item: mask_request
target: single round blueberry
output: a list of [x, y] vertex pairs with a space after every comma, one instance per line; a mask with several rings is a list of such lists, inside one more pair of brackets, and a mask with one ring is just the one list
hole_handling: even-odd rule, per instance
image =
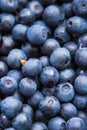
[[39, 73], [40, 75], [40, 73], [42, 70], [42, 65], [39, 59], [35, 58], [30, 58], [25, 64], [24, 66], [23, 64], [22, 71], [25, 76], [32, 77], [36, 77]]
[[42, 84], [48, 87], [51, 87], [57, 84], [59, 80], [59, 73], [57, 69], [51, 66], [46, 66], [48, 67], [44, 67], [40, 75], [40, 80]]
[[69, 33], [68, 32], [66, 28], [66, 22], [61, 24], [56, 28], [55, 27], [54, 34], [54, 38], [58, 40], [59, 41], [61, 45], [65, 43], [70, 41], [71, 38]]
[[65, 16], [64, 10], [59, 6], [55, 5], [50, 5], [46, 7], [43, 13], [43, 20], [50, 26], [54, 27], [60, 24], [58, 23], [63, 20], [64, 20]]
[[64, 119], [67, 120], [68, 120], [73, 117], [77, 116], [77, 108], [71, 103], [65, 103], [61, 105], [61, 111], [60, 112]]
[[10, 69], [12, 70], [8, 71], [7, 76], [14, 78], [18, 83], [23, 77], [23, 75], [21, 71], [16, 69]]
[[42, 54], [47, 55], [45, 56], [50, 56], [50, 55], [55, 49], [60, 47], [60, 43], [55, 39], [54, 38], [50, 38], [48, 39], [47, 39], [45, 43], [42, 45], [41, 50]]
[[87, 23], [86, 19], [79, 16], [72, 16], [74, 17], [70, 17], [67, 21], [67, 23], [66, 27], [69, 32], [74, 36], [79, 36], [85, 33], [86, 31], [87, 33]]
[[0, 78], [6, 75], [8, 71], [8, 67], [7, 64], [2, 61], [0, 61]]
[[12, 29], [12, 35], [14, 39], [21, 42], [25, 42], [27, 40], [27, 36], [26, 36], [28, 28], [26, 25], [22, 24], [18, 23], [20, 24], [16, 24]]
[[2, 55], [6, 55], [7, 57], [7, 55], [14, 47], [16, 43], [15, 42], [12, 36], [10, 35], [5, 35], [1, 37], [1, 41], [0, 44], [1, 44], [0, 48], [0, 52]]
[[41, 56], [40, 59], [42, 66], [43, 67], [49, 66], [50, 65], [49, 61], [49, 57], [47, 56]]
[[34, 13], [31, 9], [27, 8], [24, 8], [20, 10], [18, 18], [19, 18], [20, 23], [27, 25], [28, 25], [33, 22], [34, 22], [36, 18], [35, 19], [35, 14]]
[[20, 100], [13, 96], [9, 96], [5, 98], [4, 98], [1, 103], [1, 111], [7, 116], [5, 117], [12, 118], [14, 117], [21, 111], [22, 107], [22, 102]]
[[31, 9], [34, 13], [37, 19], [41, 17], [44, 9], [43, 5], [37, 0], [33, 0], [35, 1], [29, 1], [27, 5], [27, 8]]
[[39, 91], [36, 91], [30, 98], [29, 97], [27, 102], [32, 108], [36, 108], [35, 109], [39, 107], [39, 105], [40, 101], [44, 98], [43, 94]]
[[26, 104], [23, 104], [22, 112], [26, 113], [28, 115], [33, 119], [33, 115], [34, 115], [33, 109], [30, 105]]
[[87, 16], [87, 1], [85, 0], [73, 0], [72, 6], [73, 12], [76, 14], [74, 15], [79, 15], [85, 17]]
[[67, 18], [71, 17], [73, 15], [72, 2], [71, 1], [66, 3], [64, 2], [62, 5], [63, 10], [64, 8], [65, 15]]
[[39, 25], [33, 25], [29, 27], [27, 31], [27, 39], [29, 40], [30, 44], [37, 45], [35, 46], [39, 46], [43, 44], [44, 44], [44, 43], [47, 39], [48, 35], [48, 31], [46, 27]]
[[3, 30], [11, 30], [15, 23], [15, 16], [11, 14], [7, 13], [2, 13], [1, 16], [1, 25]]
[[32, 79], [26, 77], [22, 79], [21, 80], [19, 83], [19, 90], [20, 92], [23, 96], [28, 97], [35, 93], [36, 89], [37, 91], [37, 86], [36, 82]]
[[9, 53], [7, 59], [7, 61], [8, 65], [12, 68], [17, 69], [21, 67], [21, 65], [20, 61], [22, 60], [26, 60], [27, 58], [26, 54], [20, 49], [14, 48], [16, 49], [12, 49]]
[[78, 117], [82, 119], [83, 119], [86, 124], [87, 127], [87, 113], [86, 113], [83, 111], [78, 111]]
[[83, 75], [85, 74], [77, 76], [74, 82], [74, 87], [76, 91], [78, 94], [83, 94], [81, 95], [87, 94], [87, 75]]
[[71, 41], [66, 43], [62, 46], [68, 49], [70, 51], [71, 57], [72, 59], [74, 57], [75, 53], [78, 48], [78, 46], [75, 42]]
[[82, 47], [87, 47], [87, 33], [86, 33], [82, 35], [78, 38], [78, 45], [79, 47], [82, 43]]
[[50, 57], [50, 62], [52, 66], [56, 67], [56, 68], [61, 70], [62, 69], [63, 69], [67, 68], [70, 64], [71, 63], [71, 59], [70, 52], [69, 53], [68, 49], [64, 48], [60, 47], [62, 48], [56, 48], [52, 53]]
[[84, 96], [80, 95], [75, 95], [73, 102], [73, 103], [76, 107], [78, 110], [84, 110], [86, 108], [87, 102], [87, 96], [83, 95]]
[[52, 96], [47, 96], [45, 97], [40, 101], [39, 108], [42, 112], [43, 114], [49, 117], [52, 117], [57, 115], [60, 110], [60, 103], [56, 97]]
[[20, 113], [14, 118], [12, 122], [12, 126], [17, 130], [29, 130], [30, 129], [32, 125], [32, 121], [31, 117], [26, 114], [27, 113], [22, 112]]
[[87, 54], [87, 48], [86, 47], [82, 47], [84, 48], [79, 49], [76, 51], [74, 59], [75, 59], [75, 62], [78, 66], [86, 68], [87, 66], [87, 62], [86, 58]]
[[64, 82], [66, 83], [62, 83], [58, 84], [58, 85], [55, 91], [55, 96], [62, 102], [68, 102], [73, 100], [71, 99], [73, 99], [75, 94], [74, 87], [72, 86], [73, 85], [68, 82]]
[[75, 73], [74, 69], [70, 68], [62, 70], [60, 72], [60, 77], [59, 75], [60, 81], [61, 82], [73, 82], [73, 81], [75, 77]]
[[18, 2], [18, 0], [1, 0], [0, 3], [0, 7], [2, 11], [12, 13], [16, 11], [19, 5]]
[[3, 94], [7, 95], [11, 95], [17, 90], [18, 86], [18, 84], [16, 80], [15, 79], [8, 76], [5, 76], [1, 78], [0, 81], [0, 89]]
[[66, 122], [63, 118], [56, 116], [58, 117], [54, 117], [49, 120], [48, 125], [48, 129], [51, 130], [65, 130]]
[[41, 122], [36, 122], [32, 124], [31, 130], [37, 130], [35, 129], [42, 130], [48, 130], [48, 129], [45, 123]]
[[42, 20], [38, 20], [36, 21], [32, 24], [37, 25], [38, 25], [46, 27], [48, 35], [49, 38], [52, 34], [52, 31], [50, 27], [45, 23], [46, 22]]
[[66, 129], [69, 130], [86, 130], [86, 124], [85, 123], [81, 118], [77, 117], [72, 117], [74, 118], [69, 119], [66, 124]]

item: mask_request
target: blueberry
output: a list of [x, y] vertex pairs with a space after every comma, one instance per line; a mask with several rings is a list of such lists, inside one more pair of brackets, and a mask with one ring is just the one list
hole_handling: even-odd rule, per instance
[[76, 64], [82, 67], [87, 67], [86, 57], [87, 53], [87, 48], [85, 47], [82, 48], [77, 50], [75, 54], [75, 60]]
[[47, 55], [45, 56], [50, 56], [51, 54], [55, 49], [60, 47], [60, 43], [55, 39], [54, 38], [50, 38], [48, 39], [47, 39], [45, 43], [42, 45], [41, 50], [42, 54]]
[[75, 77], [75, 73], [74, 69], [70, 68], [62, 70], [60, 72], [60, 82], [71, 82], [72, 83]]
[[21, 23], [24, 24], [28, 25], [29, 24], [35, 21], [36, 17], [35, 19], [35, 14], [34, 13], [31, 9], [27, 8], [25, 8], [21, 9], [21, 11], [19, 12], [19, 16], [18, 16]]
[[58, 23], [63, 20], [64, 20], [65, 16], [64, 10], [59, 6], [55, 5], [50, 5], [46, 7], [43, 13], [43, 20], [50, 26], [54, 27], [60, 24]]
[[87, 33], [86, 33], [82, 35], [78, 38], [78, 46], [82, 45], [82, 47], [87, 47]]
[[67, 120], [68, 120], [73, 117], [77, 116], [77, 108], [71, 103], [65, 103], [61, 105], [61, 111], [60, 112], [64, 119]]
[[76, 51], [78, 48], [78, 46], [75, 42], [71, 41], [66, 43], [62, 46], [68, 49], [70, 52], [72, 60], [73, 59]]
[[5, 35], [1, 37], [0, 48], [0, 53], [7, 56], [7, 55], [14, 47], [16, 43], [15, 42], [11, 35]]
[[40, 75], [40, 80], [42, 84], [46, 86], [51, 87], [57, 84], [59, 80], [59, 73], [57, 69], [51, 66], [46, 66], [48, 67], [44, 67]]
[[0, 7], [2, 11], [8, 12], [12, 13], [15, 12], [19, 5], [18, 2], [18, 0], [1, 0], [0, 3]]
[[12, 29], [12, 35], [14, 39], [21, 42], [25, 42], [27, 39], [26, 35], [28, 28], [26, 25], [22, 24], [16, 24]]
[[74, 17], [70, 17], [67, 21], [66, 27], [68, 31], [72, 34], [74, 35], [72, 36], [79, 36], [83, 34], [87, 31], [87, 22], [85, 18], [78, 16], [72, 16]]
[[8, 76], [5, 76], [1, 78], [0, 81], [0, 90], [1, 90], [3, 94], [7, 95], [11, 95], [15, 92], [18, 87], [18, 84], [15, 79]]
[[77, 95], [75, 95], [73, 103], [76, 107], [78, 110], [82, 110], [86, 108], [87, 102], [87, 96]]
[[61, 45], [65, 43], [70, 41], [71, 38], [70, 35], [66, 29], [66, 22], [59, 25], [59, 26], [55, 28], [54, 33], [54, 38], [56, 38], [61, 44]]
[[85, 17], [87, 16], [87, 1], [85, 0], [76, 0], [78, 1], [74, 0], [73, 1], [72, 7], [75, 14], [75, 15], [79, 15]]
[[37, 130], [35, 129], [42, 130], [48, 130], [48, 129], [45, 123], [41, 122], [36, 122], [32, 124], [31, 130]]
[[87, 127], [87, 114], [83, 111], [78, 111], [78, 117], [82, 119], [83, 119], [86, 124]]
[[37, 0], [32, 1], [28, 2], [27, 7], [31, 9], [34, 13], [37, 19], [41, 17], [42, 14], [44, 9], [43, 5]]
[[74, 118], [69, 119], [66, 124], [66, 129], [69, 130], [86, 130], [86, 125], [84, 121], [80, 118], [76, 117], [72, 117]]
[[49, 38], [52, 34], [52, 31], [50, 27], [45, 23], [46, 22], [42, 20], [38, 20], [36, 21], [32, 24], [37, 25], [38, 25], [46, 27], [48, 35]]
[[2, 30], [11, 30], [12, 26], [13, 27], [15, 23], [15, 16], [11, 14], [7, 13], [2, 13], [1, 16], [1, 23], [0, 23], [2, 27]]
[[31, 106], [27, 104], [23, 104], [22, 112], [26, 113], [28, 115], [32, 118], [33, 118], [33, 113], [34, 115], [33, 110]]
[[60, 117], [56, 116], [58, 117], [54, 117], [49, 120], [48, 125], [48, 129], [51, 130], [65, 130], [66, 123], [64, 119]]
[[40, 59], [42, 66], [43, 67], [49, 66], [50, 65], [49, 61], [49, 57], [47, 56], [41, 56]]
[[65, 48], [61, 48], [63, 47], [59, 48], [56, 48], [52, 53], [50, 56], [50, 62], [52, 66], [57, 67], [55, 68], [62, 70], [60, 69], [65, 69], [66, 68], [70, 65], [71, 59], [70, 52]]
[[17, 130], [29, 130], [30, 129], [32, 124], [32, 120], [31, 117], [26, 114], [27, 113], [21, 112], [23, 113], [20, 113], [14, 118], [12, 122], [12, 126]]
[[74, 87], [72, 86], [73, 85], [68, 82], [64, 82], [66, 83], [62, 83], [58, 84], [58, 85], [55, 91], [55, 96], [62, 102], [68, 102], [73, 100], [71, 99], [73, 99], [75, 94]]
[[35, 77], [40, 73], [42, 69], [42, 65], [39, 59], [35, 58], [30, 58], [25, 64], [24, 66], [23, 64], [22, 71], [25, 76], [31, 77]]
[[83, 94], [81, 95], [87, 94], [87, 75], [81, 75], [77, 76], [74, 82], [74, 87], [76, 91], [78, 94]]
[[31, 108], [35, 108], [35, 109], [39, 107], [39, 105], [40, 101], [44, 98], [43, 94], [39, 91], [37, 91], [29, 98], [28, 99], [27, 103], [31, 106], [33, 107]]
[[16, 69], [10, 69], [12, 70], [8, 71], [7, 76], [14, 78], [18, 83], [23, 77], [23, 75], [21, 71]]
[[20, 100], [13, 96], [9, 96], [5, 98], [4, 98], [1, 103], [1, 111], [7, 116], [5, 117], [11, 118], [15, 117], [20, 111], [22, 108], [22, 102]]
[[39, 109], [35, 111], [35, 120], [36, 122], [40, 122], [47, 123], [48, 121], [48, 117], [43, 114], [41, 110], [39, 110]]
[[72, 16], [73, 15], [72, 2], [69, 2], [65, 3], [65, 1], [62, 5], [62, 9], [63, 8], [65, 12], [65, 16], [68, 18]]
[[31, 44], [39, 46], [43, 44], [44, 44], [44, 43], [47, 39], [48, 35], [48, 31], [46, 27], [39, 25], [33, 25], [29, 27], [27, 33], [27, 38]]
[[26, 60], [27, 58], [26, 54], [20, 49], [14, 48], [16, 49], [12, 49], [9, 53], [7, 59], [7, 61], [8, 65], [12, 68], [17, 69], [21, 67], [21, 65], [20, 61], [22, 60]]
[[2, 112], [0, 115], [0, 128], [3, 129], [7, 128], [11, 126], [11, 122]]
[[52, 96], [47, 96], [45, 97], [40, 101], [39, 108], [43, 113], [45, 115], [49, 117], [52, 117], [57, 115], [60, 110], [60, 103], [56, 97]]
[[6, 75], [8, 71], [8, 67], [7, 64], [2, 61], [0, 61], [0, 78]]
[[22, 95], [28, 97], [35, 93], [36, 89], [37, 91], [37, 86], [36, 82], [32, 79], [26, 77], [22, 79], [21, 80], [19, 84], [19, 90]]

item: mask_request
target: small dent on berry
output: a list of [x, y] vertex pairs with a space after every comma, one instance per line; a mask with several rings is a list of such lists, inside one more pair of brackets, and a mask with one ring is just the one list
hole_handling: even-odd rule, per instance
[[52, 100], [54, 99], [50, 99], [48, 102], [49, 105], [52, 105], [54, 101]]
[[62, 92], [68, 92], [70, 88], [71, 87], [67, 84], [66, 84], [62, 86]]
[[73, 22], [71, 21], [69, 21], [68, 24], [70, 27], [72, 26]]
[[7, 4], [10, 6], [13, 6], [15, 2], [15, 0], [7, 0]]
[[53, 81], [49, 81], [47, 84], [47, 86], [51, 87], [52, 85], [53, 87], [54, 83]]

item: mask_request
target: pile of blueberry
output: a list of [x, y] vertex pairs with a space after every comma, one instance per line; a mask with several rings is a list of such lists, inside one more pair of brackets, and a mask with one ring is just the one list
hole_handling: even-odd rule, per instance
[[0, 130], [87, 130], [87, 0], [0, 0]]

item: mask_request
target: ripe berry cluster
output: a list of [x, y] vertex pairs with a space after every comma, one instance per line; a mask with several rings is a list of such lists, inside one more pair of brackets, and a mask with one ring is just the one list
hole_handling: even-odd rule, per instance
[[87, 0], [24, 0], [0, 0], [0, 130], [87, 130]]

